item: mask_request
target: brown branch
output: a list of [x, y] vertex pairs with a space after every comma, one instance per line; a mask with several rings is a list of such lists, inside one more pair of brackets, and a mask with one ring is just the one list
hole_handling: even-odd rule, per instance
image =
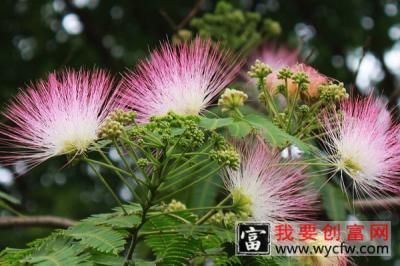
[[197, 0], [195, 4], [187, 15], [183, 19], [179, 24], [176, 24], [170, 16], [163, 10], [159, 10], [159, 12], [161, 15], [163, 17], [173, 30], [175, 32], [176, 32], [184, 28], [190, 21], [200, 10], [205, 1], [206, 0]]
[[174, 31], [178, 30], [177, 29], [177, 26], [175, 22], [173, 20], [165, 11], [160, 9], [159, 12], [160, 14], [165, 20], [173, 30]]
[[400, 206], [400, 197], [392, 197], [388, 198], [377, 199], [359, 200], [355, 200], [354, 202], [354, 206], [360, 208], [372, 208], [387, 207], [391, 207], [396, 206], [394, 207]]
[[196, 14], [198, 13], [202, 6], [204, 2], [204, 0], [197, 0], [196, 3], [191, 10], [183, 20], [178, 24], [177, 29], [178, 30], [179, 30], [185, 27]]
[[23, 216], [21, 217], [0, 217], [0, 228], [21, 227], [30, 227], [28, 226], [37, 227], [46, 227], [63, 228], [67, 228], [75, 224], [76, 221], [66, 218], [59, 217], [53, 216]]

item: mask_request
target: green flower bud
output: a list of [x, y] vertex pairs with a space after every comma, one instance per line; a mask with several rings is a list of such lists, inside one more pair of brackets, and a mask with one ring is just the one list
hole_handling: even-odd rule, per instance
[[343, 83], [333, 84], [335, 83], [329, 83], [331, 84], [321, 85], [319, 88], [320, 95], [320, 99], [325, 102], [333, 102], [340, 101], [349, 97], [349, 94], [347, 93]]
[[174, 212], [186, 210], [186, 205], [181, 202], [174, 199], [166, 206], [165, 212]]
[[217, 212], [209, 219], [209, 222], [217, 225], [222, 225], [224, 221], [224, 214], [221, 210]]
[[109, 119], [116, 121], [122, 124], [123, 125], [127, 125], [133, 123], [136, 117], [136, 112], [132, 111], [125, 111], [118, 109], [116, 109], [110, 114]]
[[289, 79], [293, 76], [293, 72], [288, 68], [283, 68], [281, 69], [280, 69], [278, 73], [277, 78], [282, 80]]
[[142, 167], [142, 169], [147, 167], [150, 163], [151, 162], [147, 159], [145, 158], [141, 158], [137, 160], [137, 164], [141, 169]]
[[[299, 86], [303, 85], [304, 84], [309, 84], [310, 82], [309, 83], [309, 78], [307, 74], [303, 72], [297, 72], [293, 77], [293, 79], [292, 77], [294, 83], [295, 83]], [[307, 89], [307, 88], [308, 87], [304, 88]]]
[[227, 148], [229, 149], [221, 150], [211, 150], [209, 153], [210, 159], [215, 161], [219, 164], [221, 165], [225, 164], [231, 168], [236, 170], [239, 166], [240, 162], [240, 158], [237, 152], [231, 148]]
[[257, 78], [262, 79], [266, 77], [271, 73], [272, 73], [272, 69], [266, 64], [262, 63], [261, 61], [257, 59], [254, 65], [251, 66], [249, 71], [248, 74], [251, 78]]
[[307, 105], [301, 105], [299, 108], [300, 112], [304, 113], [302, 114], [306, 114], [310, 111], [310, 107]]
[[226, 212], [224, 216], [224, 220], [223, 221], [226, 228], [234, 228], [235, 226], [235, 224], [238, 219], [237, 215], [235, 213], [231, 212]]
[[103, 125], [99, 130], [97, 134], [99, 139], [112, 139], [117, 138], [121, 135], [124, 128], [122, 124], [121, 123], [114, 120], [108, 119], [107, 119]]
[[236, 108], [243, 106], [248, 97], [244, 92], [233, 89], [231, 89], [227, 88], [221, 96], [218, 102], [218, 104], [221, 108], [223, 112], [234, 110]]

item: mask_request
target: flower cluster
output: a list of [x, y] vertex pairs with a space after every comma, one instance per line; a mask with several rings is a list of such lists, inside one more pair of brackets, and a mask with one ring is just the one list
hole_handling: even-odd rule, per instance
[[17, 161], [24, 161], [31, 168], [51, 157], [68, 153], [79, 154], [85, 152], [89, 146], [97, 139], [97, 133], [111, 112], [117, 107], [115, 91], [113, 91], [113, 80], [108, 73], [100, 70], [89, 71], [79, 70], [81, 71], [66, 70], [57, 74], [55, 73], [50, 74], [47, 80], [40, 81], [32, 85], [26, 90], [18, 94], [3, 114], [12, 124], [2, 124], [0, 130], [2, 138], [1, 147], [7, 150], [0, 155], [4, 164], [11, 164]]
[[167, 43], [163, 44], [160, 50], [154, 50], [149, 60], [144, 61], [137, 66], [136, 71], [126, 73], [122, 83], [121, 102], [131, 109], [137, 111], [137, 119], [139, 123], [147, 122], [151, 116], [156, 116], [165, 115], [171, 111], [181, 115], [197, 115], [207, 107], [210, 103], [234, 78], [237, 73], [240, 69], [241, 64], [236, 57], [227, 52], [220, 52], [218, 45], [215, 45], [208, 41], [197, 38], [192, 43], [173, 46]]
[[360, 197], [367, 195], [371, 197], [377, 198], [388, 192], [399, 192], [400, 156], [400, 130], [399, 126], [392, 123], [391, 116], [386, 106], [378, 99], [374, 99], [372, 95], [364, 99], [358, 98], [342, 102], [340, 106], [340, 112], [333, 111], [329, 112], [325, 112], [322, 119], [326, 135], [321, 138], [329, 155], [325, 157], [327, 161], [331, 163], [340, 174], [343, 183], [345, 175], [351, 178], [353, 185], [353, 195]]
[[307, 187], [307, 179], [302, 167], [293, 167], [280, 161], [280, 154], [274, 153], [263, 141], [256, 137], [249, 137], [249, 138], [235, 145], [240, 155], [241, 162], [239, 169], [228, 169], [224, 177], [225, 186], [232, 195], [235, 207], [243, 218], [251, 217], [251, 219], [261, 221], [269, 221], [272, 223], [285, 220], [299, 220], [310, 219], [315, 212], [315, 204], [317, 200], [316, 192]]

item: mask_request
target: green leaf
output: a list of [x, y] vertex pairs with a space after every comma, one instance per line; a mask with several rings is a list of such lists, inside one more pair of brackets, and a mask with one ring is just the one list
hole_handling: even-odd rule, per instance
[[214, 130], [218, 128], [224, 127], [229, 125], [234, 122], [233, 118], [211, 118], [201, 117], [201, 120], [199, 126], [210, 130]]
[[321, 192], [324, 209], [326, 210], [328, 217], [332, 220], [338, 221], [342, 221], [346, 220], [346, 199], [342, 191], [337, 187], [329, 183], [327, 183], [321, 188]]
[[25, 250], [29, 252], [23, 259], [19, 261], [23, 264], [42, 266], [89, 266], [93, 264], [89, 262], [90, 255], [85, 252], [84, 246], [78, 243], [74, 243], [72, 239], [64, 236], [60, 235], [61, 231], [59, 231], [43, 239], [34, 241], [31, 245], [30, 244], [31, 248]]
[[241, 138], [249, 134], [252, 128], [250, 124], [246, 121], [236, 121], [229, 125], [228, 126], [229, 133], [232, 134], [230, 135], [236, 138]]
[[125, 216], [121, 215], [111, 214], [98, 214], [83, 220], [83, 222], [92, 224], [97, 225], [109, 225], [113, 227], [114, 228], [132, 228], [140, 224], [141, 220], [141, 218], [139, 215], [133, 214]]
[[94, 265], [87, 261], [88, 256], [79, 256], [79, 254], [73, 246], [65, 247], [59, 249], [52, 252], [41, 254], [34, 254], [22, 260], [22, 263], [28, 263], [29, 265], [42, 266], [87, 266]]
[[109, 255], [103, 254], [94, 254], [96, 255], [92, 255], [92, 261], [96, 264], [94, 265], [111, 266], [119, 266], [124, 265], [125, 261], [125, 258], [120, 256]]
[[299, 139], [290, 135], [279, 128], [272, 123], [268, 118], [255, 114], [251, 114], [243, 118], [247, 121], [255, 128], [258, 132], [262, 136], [271, 144], [280, 147], [285, 147], [290, 144], [294, 144], [303, 151], [306, 152], [316, 151], [315, 147], [302, 141]]
[[[142, 230], [143, 232], [150, 231], [160, 231], [160, 233], [147, 235], [144, 242], [149, 246], [156, 255], [157, 261], [162, 265], [187, 265], [191, 258], [193, 258], [196, 252], [199, 251], [200, 241], [192, 238], [187, 235], [186, 238], [183, 234], [175, 233], [170, 234], [162, 233], [162, 230], [167, 230], [172, 228], [176, 228], [185, 224], [181, 219], [171, 216], [163, 215], [152, 218], [144, 225]], [[180, 213], [179, 216], [190, 221], [194, 221], [194, 216], [189, 213]], [[184, 230], [189, 234], [187, 229]]]
[[72, 227], [65, 232], [65, 234], [79, 240], [81, 244], [95, 249], [101, 252], [117, 254], [124, 250], [125, 241], [124, 237], [125, 237], [122, 233], [107, 227], [101, 226], [97, 226], [85, 223], [81, 223]]
[[215, 201], [216, 197], [219, 190], [218, 186], [221, 182], [221, 178], [216, 174], [216, 175], [210, 178], [209, 178], [193, 187], [193, 191], [191, 191], [191, 207], [213, 206], [211, 205], [215, 204]]

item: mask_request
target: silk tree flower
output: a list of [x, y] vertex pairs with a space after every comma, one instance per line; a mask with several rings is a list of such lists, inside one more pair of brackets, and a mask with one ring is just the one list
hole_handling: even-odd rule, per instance
[[[295, 74], [301, 72], [305, 73], [308, 76], [309, 80], [308, 88], [305, 92], [305, 94], [312, 98], [317, 98], [319, 95], [319, 86], [328, 83], [329, 79], [310, 66], [303, 64], [297, 64], [290, 67], [289, 66], [289, 70]], [[271, 92], [276, 93], [278, 85], [284, 85], [285, 81], [278, 78], [279, 69], [267, 76], [266, 80], [266, 84], [268, 88]], [[290, 79], [288, 79], [287, 87], [289, 96], [294, 96], [298, 89], [298, 86]]]
[[26, 90], [19, 93], [3, 114], [11, 122], [0, 126], [1, 145], [3, 150], [0, 156], [2, 163], [9, 165], [19, 161], [25, 162], [29, 169], [54, 156], [65, 154], [77, 155], [86, 151], [89, 145], [95, 141], [97, 132], [105, 119], [113, 109], [115, 95], [112, 91], [113, 81], [109, 74], [101, 70], [95, 70], [91, 72], [82, 70], [78, 71], [68, 70], [59, 73], [53, 73], [49, 75], [47, 80], [43, 80], [31, 85]]
[[250, 216], [252, 220], [265, 221], [273, 223], [286, 220], [303, 220], [310, 219], [315, 210], [313, 206], [316, 202], [317, 197], [315, 192], [308, 188], [304, 169], [300, 167], [293, 167], [287, 164], [281, 162], [279, 152], [272, 152], [265, 142], [258, 138], [247, 138], [243, 141], [235, 145], [240, 155], [241, 163], [238, 170], [227, 169], [224, 175], [224, 182], [227, 189], [231, 194], [233, 198], [233, 203], [240, 215], [244, 218]]
[[269, 43], [265, 43], [258, 48], [250, 57], [248, 64], [252, 66], [257, 59], [271, 67], [273, 71], [278, 70], [284, 67], [290, 67], [296, 64], [300, 61], [299, 51], [296, 49], [290, 49], [283, 45], [280, 46]]
[[335, 171], [340, 173], [343, 187], [344, 187], [344, 173], [351, 178], [353, 185], [353, 194], [359, 197], [367, 195], [375, 198], [387, 192], [395, 192], [399, 190], [400, 157], [399, 126], [392, 124], [391, 117], [386, 105], [379, 100], [370, 96], [365, 98], [358, 98], [342, 102], [340, 108], [341, 112], [326, 112], [323, 116], [322, 120], [326, 135], [322, 140], [328, 153], [326, 160], [335, 167]]
[[164, 115], [171, 111], [181, 115], [196, 115], [203, 111], [211, 102], [234, 78], [240, 68], [241, 64], [238, 59], [226, 51], [221, 51], [218, 45], [214, 45], [210, 40], [203, 40], [197, 37], [193, 42], [173, 46], [168, 43], [162, 44], [161, 48], [152, 52], [150, 58], [140, 63], [135, 71], [126, 73], [123, 81], [121, 85], [122, 89], [121, 94], [122, 103], [131, 109], [137, 111], [137, 121], [144, 123], [148, 121], [151, 116], [155, 116]]

